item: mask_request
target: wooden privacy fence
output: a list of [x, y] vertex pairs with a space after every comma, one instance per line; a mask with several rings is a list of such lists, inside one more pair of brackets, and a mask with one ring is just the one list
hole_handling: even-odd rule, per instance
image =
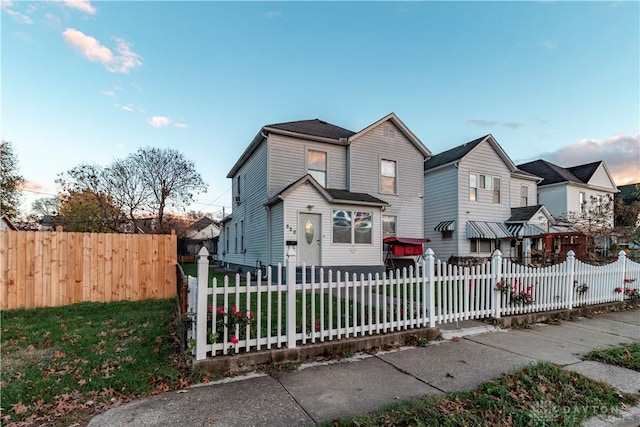
[[386, 275], [350, 275], [302, 266], [301, 281], [296, 281], [296, 253], [290, 247], [285, 266], [278, 265], [274, 273], [268, 267], [266, 281], [259, 269], [256, 278], [249, 273], [243, 277], [238, 274], [232, 282], [227, 276], [220, 284], [216, 278], [209, 282], [209, 263], [207, 250], [203, 247], [199, 253], [197, 278], [189, 277], [188, 315], [193, 321], [188, 335], [189, 347], [197, 360], [212, 356], [284, 347], [291, 348], [311, 343], [400, 331], [469, 319], [498, 318], [509, 315], [566, 309], [636, 298], [640, 295], [640, 264], [627, 259], [622, 251], [616, 261], [605, 266], [593, 266], [576, 260], [573, 252], [569, 251], [566, 262], [549, 267], [535, 267], [520, 265], [503, 258], [499, 250], [484, 264], [472, 267], [460, 267], [436, 260], [432, 249], [427, 249], [424, 262], [414, 268], [393, 271]]
[[170, 298], [176, 296], [176, 280], [177, 242], [176, 235], [155, 235], [64, 232], [60, 230], [52, 232], [20, 231], [0, 231], [0, 309], [50, 307], [90, 301], [97, 302]]

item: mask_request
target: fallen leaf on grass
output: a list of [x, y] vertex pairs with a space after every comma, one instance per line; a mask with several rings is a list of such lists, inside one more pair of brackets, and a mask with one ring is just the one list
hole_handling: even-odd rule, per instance
[[10, 409], [16, 414], [22, 414], [27, 412], [29, 408], [22, 403], [22, 401], [21, 401], [11, 406], [13, 407]]

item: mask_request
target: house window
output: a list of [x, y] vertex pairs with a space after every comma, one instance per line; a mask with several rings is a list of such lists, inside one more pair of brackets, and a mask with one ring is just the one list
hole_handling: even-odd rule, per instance
[[307, 168], [308, 172], [318, 183], [324, 187], [326, 187], [327, 179], [327, 153], [318, 151], [309, 150], [307, 153]]
[[380, 193], [387, 194], [396, 194], [397, 190], [396, 181], [397, 165], [395, 161], [387, 160], [381, 160], [381, 168], [380, 189]]
[[487, 180], [485, 175], [479, 175], [479, 187], [483, 189], [487, 188], [486, 187]]
[[241, 252], [243, 252], [243, 254], [245, 250], [244, 241], [244, 222], [242, 219], [240, 223], [241, 224], [240, 229], [241, 227]]
[[528, 186], [523, 186], [525, 185], [521, 186], [521, 206], [524, 207], [528, 206]]
[[585, 211], [586, 200], [585, 196], [586, 196], [584, 192], [580, 192], [579, 195], [579, 213], [584, 215]]
[[482, 239], [470, 239], [470, 253], [489, 253], [493, 252], [496, 243], [492, 240]]
[[471, 173], [469, 176], [469, 200], [473, 201], [477, 201], [478, 199], [478, 176], [475, 174]]
[[598, 195], [597, 197], [596, 206], [597, 212], [598, 214], [602, 214], [603, 208], [603, 197], [602, 195]]
[[501, 201], [500, 193], [501, 191], [501, 182], [500, 178], [494, 177], [493, 180], [493, 203], [498, 205]]
[[229, 226], [226, 226], [225, 233], [225, 241], [226, 239], [225, 246], [225, 253], [229, 253]]
[[370, 244], [372, 241], [372, 214], [369, 212], [356, 212], [340, 210], [335, 210], [332, 212], [333, 222], [333, 243], [360, 244]]
[[382, 219], [383, 223], [383, 233], [385, 237], [388, 236], [395, 236], [396, 234], [396, 224], [397, 218], [396, 216], [384, 215]]
[[448, 240], [453, 238], [453, 230], [443, 230], [442, 233], [442, 239], [444, 240]]
[[235, 234], [234, 239], [235, 237], [234, 248], [234, 252], [237, 253], [238, 251], [238, 224], [237, 222], [233, 225], [235, 225]]

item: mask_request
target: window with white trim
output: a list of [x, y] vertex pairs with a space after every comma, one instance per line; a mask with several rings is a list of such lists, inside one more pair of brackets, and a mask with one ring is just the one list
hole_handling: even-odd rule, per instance
[[501, 182], [500, 178], [494, 176], [493, 181], [493, 199], [492, 199], [494, 204], [498, 204], [501, 203]]
[[522, 185], [521, 188], [521, 206], [523, 207], [527, 207], [528, 205], [528, 186]]
[[325, 188], [327, 184], [327, 153], [313, 150], [308, 150], [307, 155], [307, 171], [317, 182]]
[[241, 252], [243, 252], [243, 254], [245, 250], [244, 243], [244, 221], [242, 220], [240, 221], [241, 227], [240, 225], [241, 231]]
[[491, 240], [483, 239], [470, 239], [470, 253], [492, 253], [495, 248], [495, 241]]
[[372, 218], [373, 216], [371, 212], [367, 212], [340, 210], [332, 210], [332, 239], [333, 243], [357, 244], [372, 244]]
[[396, 161], [382, 159], [380, 169], [380, 193], [385, 194], [397, 194], [397, 184], [396, 180], [397, 176], [397, 165]]
[[237, 253], [238, 251], [238, 222], [234, 223], [235, 229], [235, 234], [234, 239], [235, 237], [234, 248], [234, 252]]
[[474, 174], [475, 173], [470, 173], [469, 178], [469, 200], [473, 201], [477, 201], [478, 199], [478, 175]]
[[383, 233], [385, 237], [390, 236], [395, 236], [396, 234], [396, 229], [397, 217], [395, 216], [387, 215], [383, 215], [382, 219], [383, 227]]
[[586, 196], [585, 192], [580, 192], [579, 195], [579, 213], [584, 215], [585, 211], [586, 200]]

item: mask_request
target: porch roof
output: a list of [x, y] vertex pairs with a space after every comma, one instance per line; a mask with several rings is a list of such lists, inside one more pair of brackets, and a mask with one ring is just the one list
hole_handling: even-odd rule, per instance
[[472, 239], [497, 239], [513, 237], [513, 235], [503, 223], [496, 222], [474, 221], [467, 221], [467, 238]]

